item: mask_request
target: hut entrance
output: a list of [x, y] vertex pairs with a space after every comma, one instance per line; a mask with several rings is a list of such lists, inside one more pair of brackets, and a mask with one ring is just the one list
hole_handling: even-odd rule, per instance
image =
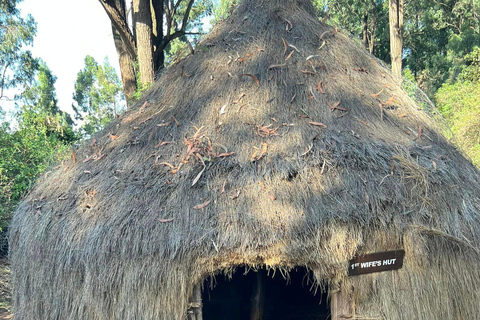
[[316, 290], [309, 271], [303, 267], [290, 272], [286, 280], [280, 272], [267, 271], [263, 269], [246, 273], [245, 268], [238, 268], [231, 278], [218, 275], [214, 280], [209, 278], [205, 281], [202, 295], [203, 307], [203, 320], [315, 320], [323, 320], [330, 319], [330, 309], [327, 303], [327, 295], [320, 290]]

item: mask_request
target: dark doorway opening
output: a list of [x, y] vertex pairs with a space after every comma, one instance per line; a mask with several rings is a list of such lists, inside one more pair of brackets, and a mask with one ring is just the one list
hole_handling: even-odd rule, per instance
[[[223, 275], [216, 276], [214, 280], [209, 278], [205, 281], [202, 295], [203, 305], [203, 320], [250, 320], [254, 319], [271, 320], [326, 320], [330, 318], [330, 308], [327, 301], [327, 294], [320, 289], [315, 290], [311, 274], [305, 267], [290, 271], [286, 280], [280, 272], [267, 271], [263, 269], [246, 273], [245, 267], [237, 269], [231, 278]], [[261, 294], [263, 301], [259, 305], [259, 282], [262, 287]], [[261, 314], [260, 319], [257, 314]]]

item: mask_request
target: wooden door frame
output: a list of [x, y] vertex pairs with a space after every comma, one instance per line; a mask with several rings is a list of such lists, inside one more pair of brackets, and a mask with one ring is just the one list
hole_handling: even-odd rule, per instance
[[347, 292], [339, 290], [334, 290], [331, 294], [331, 304], [330, 302], [331, 310], [331, 320], [336, 320], [355, 319], [355, 303], [351, 295]]

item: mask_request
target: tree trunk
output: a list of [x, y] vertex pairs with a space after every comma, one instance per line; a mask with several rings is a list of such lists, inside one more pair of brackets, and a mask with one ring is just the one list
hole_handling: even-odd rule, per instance
[[263, 273], [259, 270], [256, 274], [256, 282], [254, 288], [251, 306], [250, 320], [263, 320], [264, 311], [265, 289], [265, 277]]
[[109, 16], [111, 23], [113, 36], [119, 62], [123, 86], [127, 102], [132, 98], [136, 90], [136, 75], [135, 70], [136, 50], [135, 39], [128, 28], [126, 12], [125, 0], [111, 0], [109, 1], [100, 1]]
[[163, 30], [164, 26], [164, 16], [164, 0], [155, 0], [152, 2], [153, 14], [154, 20], [154, 24], [155, 30], [154, 28], [155, 42], [154, 40], [155, 45], [160, 41], [162, 40], [164, 34]]
[[370, 29], [369, 50], [370, 54], [374, 55], [375, 49], [375, 42], [376, 22], [376, 5], [375, 0], [371, 0], [370, 5], [371, 9], [370, 20]]
[[135, 59], [137, 49], [135, 44], [135, 40], [133, 36], [130, 32], [127, 24], [127, 20], [125, 14], [125, 6], [120, 5], [122, 2], [124, 5], [124, 1], [118, 0], [99, 0], [106, 12], [112, 24], [118, 32], [124, 44], [124, 46], [127, 52], [131, 57], [131, 59]]
[[133, 7], [137, 47], [137, 54], [139, 67], [141, 86], [143, 87], [154, 82], [154, 69], [153, 46], [153, 39], [152, 19], [150, 5], [150, 0], [133, 0]]
[[403, 0], [389, 0], [389, 16], [390, 38], [390, 48], [391, 56], [392, 72], [395, 77], [400, 81], [402, 77], [402, 60], [403, 38]]
[[[122, 81], [127, 102], [127, 105], [135, 93], [136, 89], [135, 61], [134, 57], [132, 55], [128, 54], [128, 50], [124, 42], [121, 37], [120, 32], [116, 28], [114, 23], [112, 23], [112, 31], [120, 68]], [[124, 21], [127, 22], [125, 0], [115, 0], [114, 2], [115, 6], [122, 17], [124, 17]]]
[[368, 11], [367, 5], [365, 5], [363, 15], [363, 22], [362, 43], [364, 48], [367, 49], [368, 47]]
[[164, 37], [164, 30], [163, 32], [164, 24], [164, 0], [157, 0], [152, 2], [153, 6], [154, 17], [156, 17], [155, 24], [155, 30], [154, 35], [155, 33], [154, 44], [154, 68], [155, 72], [156, 72], [164, 67], [164, 52], [162, 48], [161, 53], [158, 49], [162, 42]]
[[112, 23], [112, 30], [119, 63], [121, 74], [122, 81], [127, 102], [128, 103], [134, 95], [136, 91], [136, 81], [135, 66], [135, 62], [127, 52], [123, 42], [121, 39], [117, 29], [116, 29]]

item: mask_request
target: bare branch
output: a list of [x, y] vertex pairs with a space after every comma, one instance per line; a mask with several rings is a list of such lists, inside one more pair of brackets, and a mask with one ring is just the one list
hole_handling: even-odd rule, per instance
[[184, 16], [183, 19], [181, 31], [185, 32], [187, 24], [190, 14], [194, 1], [195, 0], [190, 0], [188, 5]]
[[2, 78], [2, 79], [0, 83], [1, 85], [0, 98], [1, 100], [4, 96], [4, 92], [5, 82], [6, 72], [10, 64], [11, 63], [7, 63], [3, 71]]
[[110, 0], [99, 0], [102, 5], [103, 6], [113, 25], [118, 31], [121, 38], [124, 43], [128, 53], [132, 59], [136, 59], [136, 47], [135, 40], [128, 27], [125, 16], [122, 16], [118, 9], [112, 5]]
[[178, 0], [176, 4], [175, 4], [173, 8], [173, 12], [176, 12], [182, 0]]
[[346, 5], [350, 12], [356, 16], [360, 19], [360, 17], [358, 13], [347, 3]]
[[[163, 38], [157, 39], [154, 57], [155, 61], [163, 52], [163, 51], [170, 42], [182, 36], [187, 35], [197, 35], [203, 33], [190, 32], [186, 32], [187, 25], [194, 2], [194, 0], [189, 0], [186, 9], [185, 13], [182, 20], [182, 24], [180, 29], [173, 23], [177, 22], [174, 19], [175, 14], [182, 0], [173, 0], [167, 0], [167, 5], [165, 9], [165, 15], [166, 19], [167, 31]], [[173, 27], [175, 30], [175, 32], [171, 33]]]

